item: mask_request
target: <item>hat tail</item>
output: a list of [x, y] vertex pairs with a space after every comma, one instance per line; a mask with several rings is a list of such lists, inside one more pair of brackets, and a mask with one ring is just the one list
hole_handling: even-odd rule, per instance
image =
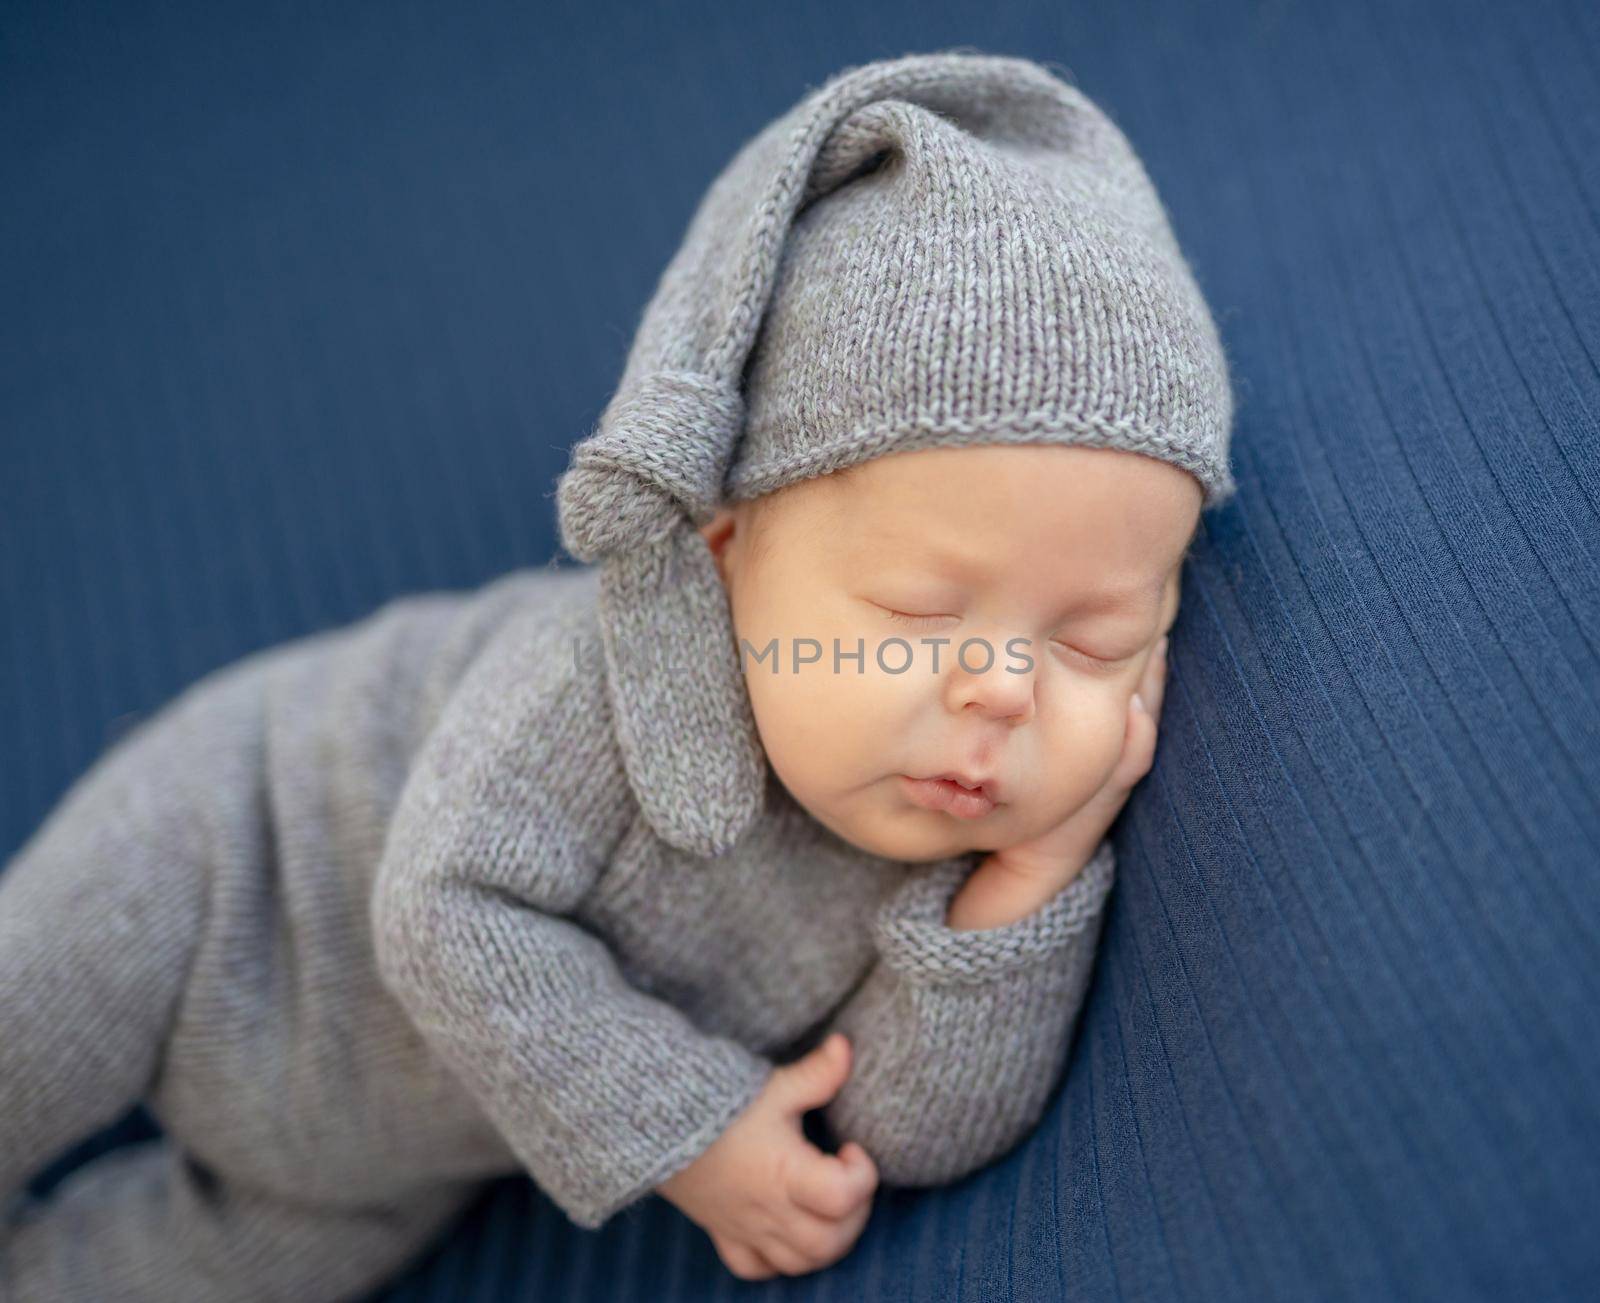
[[743, 679], [725, 591], [706, 540], [682, 517], [658, 545], [609, 559], [600, 578], [601, 631], [618, 740], [643, 813], [660, 836], [678, 848], [711, 858], [727, 852], [762, 811], [767, 768]]

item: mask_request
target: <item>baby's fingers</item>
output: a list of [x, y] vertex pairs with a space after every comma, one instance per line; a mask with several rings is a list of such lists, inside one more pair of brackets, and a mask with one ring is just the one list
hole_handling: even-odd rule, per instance
[[1110, 785], [1119, 794], [1124, 795], [1148, 773], [1153, 764], [1157, 735], [1156, 721], [1143, 701], [1141, 693], [1137, 693], [1128, 701], [1126, 726], [1123, 752]]
[[1118, 790], [1128, 790], [1148, 773], [1153, 764], [1159, 720], [1166, 678], [1166, 660], [1167, 638], [1163, 636], [1147, 663], [1136, 692], [1129, 698], [1123, 753], [1111, 784]]
[[805, 1150], [789, 1168], [787, 1192], [797, 1206], [821, 1218], [838, 1219], [847, 1216], [863, 1203], [868, 1201], [877, 1184], [876, 1167], [864, 1149], [853, 1140], [841, 1147], [839, 1154], [830, 1155], [807, 1143]]
[[1168, 637], [1164, 635], [1157, 645], [1147, 664], [1138, 690], [1153, 719], [1159, 722], [1168, 672]]
[[868, 1200], [846, 1217], [836, 1221], [817, 1218], [796, 1208], [800, 1219], [784, 1231], [770, 1233], [759, 1240], [756, 1245], [765, 1259], [786, 1275], [798, 1275], [828, 1267], [846, 1257], [857, 1241], [871, 1213], [871, 1204]]
[[710, 1236], [719, 1256], [732, 1274], [742, 1280], [757, 1280], [768, 1279], [778, 1274], [778, 1269], [760, 1253], [750, 1247], [720, 1236], [713, 1232]]

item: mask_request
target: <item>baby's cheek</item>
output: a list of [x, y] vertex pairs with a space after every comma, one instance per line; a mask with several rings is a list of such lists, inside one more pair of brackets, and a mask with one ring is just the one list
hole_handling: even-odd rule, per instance
[[1089, 699], [1080, 696], [1070, 716], [1070, 739], [1060, 746], [1059, 753], [1065, 758], [1063, 787], [1070, 813], [1085, 804], [1107, 781], [1120, 759], [1124, 738], [1126, 701], [1119, 693], [1107, 691]]

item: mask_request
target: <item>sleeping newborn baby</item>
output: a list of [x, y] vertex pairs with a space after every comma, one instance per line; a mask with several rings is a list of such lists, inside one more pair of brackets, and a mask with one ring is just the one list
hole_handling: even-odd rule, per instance
[[[1080, 92], [1028, 60], [950, 51], [847, 68], [746, 142], [708, 190], [645, 312], [616, 393], [559, 481], [561, 538], [580, 566], [517, 570], [476, 590], [401, 596], [360, 621], [254, 654], [197, 682], [99, 757], [0, 874], [0, 1301], [352, 1298], [379, 1285], [433, 1240], [493, 1176], [523, 1171], [578, 1226], [596, 1230], [655, 1191], [706, 1232], [729, 1271], [746, 1279], [816, 1270], [846, 1255], [867, 1221], [876, 1186], [948, 1183], [999, 1158], [1035, 1126], [1064, 1072], [1113, 876], [1112, 822], [1151, 763], [1182, 561], [1203, 510], [1227, 498], [1231, 394], [1217, 333], [1149, 180], [1121, 132]], [[47, 1161], [143, 1100], [163, 1137], [101, 1155], [40, 1197], [25, 1184]], [[827, 1147], [802, 1128], [816, 1109]]]
[[[723, 510], [707, 531], [728, 589], [762, 746], [785, 792], [840, 838], [893, 860], [919, 862], [988, 848], [975, 865], [941, 868], [878, 916], [884, 934], [916, 917], [919, 952], [894, 952], [833, 1027], [858, 1040], [865, 1074], [836, 1094], [852, 1056], [848, 1037], [833, 1038], [798, 1094], [785, 1081], [661, 1191], [711, 1231], [726, 1264], [745, 1279], [799, 1273], [843, 1256], [868, 1218], [876, 1151], [891, 1180], [919, 1184], [960, 1175], [1008, 1148], [1042, 1109], [1085, 987], [1113, 858], [1104, 833], [1153, 758], [1164, 679], [1167, 634], [1178, 608], [1180, 563], [1199, 517], [1202, 491], [1193, 475], [1139, 454], [1098, 449], [987, 446], [902, 452]], [[794, 1108], [821, 1106], [847, 1140], [832, 1171], [794, 1141]], [[891, 1099], [903, 1110], [898, 1130], [881, 1111]]]

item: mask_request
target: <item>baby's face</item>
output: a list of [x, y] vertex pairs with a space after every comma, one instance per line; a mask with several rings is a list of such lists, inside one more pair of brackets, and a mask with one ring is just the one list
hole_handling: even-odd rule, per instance
[[[741, 657], [758, 730], [774, 772], [798, 802], [838, 836], [871, 853], [914, 862], [1003, 847], [1038, 837], [1075, 812], [1103, 785], [1120, 757], [1129, 698], [1178, 608], [1180, 567], [1203, 505], [1200, 481], [1168, 463], [1125, 451], [1054, 445], [986, 445], [895, 453], [723, 510], [703, 529], [727, 589], [735, 634], [750, 645]], [[915, 783], [951, 771], [991, 785], [995, 802], [959, 800], [944, 810], [919, 803]]]

